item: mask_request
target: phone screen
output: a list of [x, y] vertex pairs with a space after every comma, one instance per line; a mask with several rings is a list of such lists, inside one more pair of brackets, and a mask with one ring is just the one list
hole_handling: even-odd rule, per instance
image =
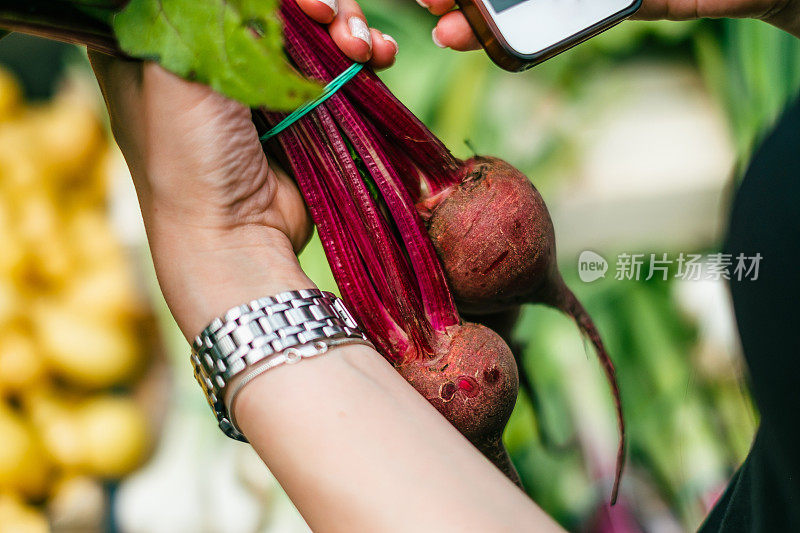
[[521, 3], [522, 3], [528, 0], [488, 0], [496, 13], [499, 13]]

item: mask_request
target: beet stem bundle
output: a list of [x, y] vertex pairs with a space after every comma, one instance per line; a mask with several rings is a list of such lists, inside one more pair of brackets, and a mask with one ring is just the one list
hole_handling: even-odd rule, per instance
[[[446, 409], [440, 402], [450, 403], [453, 389], [440, 373], [431, 372], [442, 349], [440, 339], [448, 338], [447, 329], [461, 325], [456, 308], [478, 315], [506, 310], [527, 302], [545, 303], [570, 315], [595, 348], [613, 394], [620, 435], [612, 502], [616, 500], [625, 456], [624, 422], [614, 368], [591, 318], [564, 283], [557, 269], [552, 223], [543, 200], [527, 178], [505, 162], [495, 158], [475, 157], [467, 161], [458, 160], [386, 87], [373, 72], [364, 69], [315, 113], [317, 125], [325, 124], [323, 135], [314, 141], [306, 134], [307, 148], [317, 154], [322, 150], [315, 144], [336, 137], [347, 139], [363, 166], [360, 170], [378, 185], [382, 206], [375, 206], [359, 172], [349, 168], [343, 175], [367, 231], [377, 236], [371, 241], [380, 251], [378, 258], [397, 257], [398, 248], [405, 259], [403, 279], [413, 281], [419, 300], [398, 307], [379, 296], [397, 326], [414, 347], [410, 354], [383, 353], [412, 384], [480, 448], [497, 436], [494, 427], [491, 440], [472, 427], [480, 417], [474, 408]], [[323, 28], [308, 19], [292, 0], [282, 3], [287, 52], [304, 74], [327, 83], [352, 64], [338, 49]], [[488, 364], [481, 353], [460, 355], [459, 366], [480, 373], [480, 361], [487, 368], [506, 368], [503, 356], [494, 355]], [[368, 277], [385, 267], [368, 259], [361, 242], [362, 264]], [[410, 359], [420, 362], [429, 371], [421, 374], [404, 369]], [[432, 381], [440, 384], [439, 394], [431, 397], [422, 381]], [[485, 403], [482, 411], [503, 411], [486, 396], [478, 400]], [[456, 379], [456, 391], [466, 392], [472, 382]], [[339, 168], [347, 168], [347, 155], [338, 148]], [[358, 319], [372, 310], [353, 304]], [[328, 171], [321, 180], [342, 180]], [[381, 207], [388, 211], [388, 227], [375, 219], [386, 219]], [[413, 318], [403, 310], [417, 315], [421, 303], [423, 314]], [[389, 298], [403, 294], [394, 288]], [[377, 330], [374, 335], [392, 336]], [[514, 378], [514, 397], [518, 385]]]

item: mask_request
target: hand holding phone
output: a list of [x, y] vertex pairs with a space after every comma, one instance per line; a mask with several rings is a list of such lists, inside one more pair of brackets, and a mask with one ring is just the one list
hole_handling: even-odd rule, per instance
[[635, 13], [643, 0], [456, 0], [463, 13], [484, 49], [496, 64], [509, 71], [521, 71], [540, 63], [613, 26]]

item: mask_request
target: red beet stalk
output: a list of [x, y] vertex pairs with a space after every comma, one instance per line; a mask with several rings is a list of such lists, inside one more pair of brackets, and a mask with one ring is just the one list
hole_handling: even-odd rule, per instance
[[[397, 147], [379, 134], [375, 125], [365, 119], [344, 94], [336, 94], [301, 121], [279, 135], [270, 145], [278, 143], [293, 172], [305, 172], [298, 182], [322, 235], [331, 236], [323, 239], [338, 285], [345, 287], [368, 282], [373, 289], [369, 299], [359, 295], [357, 289], [342, 293], [357, 320], [369, 330], [370, 337], [380, 339], [381, 353], [394, 363], [398, 371], [475, 445], [513, 480], [519, 481], [502, 443], [502, 433], [515, 403], [518, 386], [517, 370], [512, 354], [501, 338], [487, 328], [474, 324], [462, 324], [446, 282], [442, 268], [411, 194], [398, 174], [412, 170], [419, 176], [417, 165], [403, 157]], [[301, 71], [312, 78], [329, 81], [330, 77], [307, 44], [287, 37], [287, 52]], [[354, 273], [353, 265], [336, 260], [343, 245], [335, 240], [342, 237], [341, 231], [323, 231], [322, 226], [338, 222], [330, 214], [330, 210], [339, 210], [340, 222], [346, 219], [350, 233], [347, 237], [358, 253], [363, 272]], [[394, 328], [374, 323], [373, 310], [376, 306], [385, 310], [407, 341], [399, 351], [390, 340], [398, 334]], [[373, 200], [361, 172], [376, 185], [379, 197]], [[280, 117], [270, 113], [262, 112], [268, 123], [274, 125]], [[319, 167], [316, 175], [308, 175], [309, 158]], [[348, 148], [352, 148], [362, 166], [357, 168]], [[321, 201], [319, 190], [328, 190], [327, 203]]]
[[[459, 181], [461, 162], [451, 154], [444, 144], [413, 114], [398, 100], [372, 71], [365, 69], [341, 89], [363, 114], [403, 152], [421, 168], [425, 170], [425, 178], [432, 194]], [[315, 54], [315, 59], [326, 74], [320, 78], [327, 82], [351, 65], [352, 61], [345, 57], [323, 28], [307, 17], [292, 0], [281, 3], [281, 13], [285, 22], [284, 32], [287, 43], [310, 46]]]
[[[450, 313], [451, 324], [433, 323], [445, 314], [430, 314], [424, 308], [423, 286], [428, 286], [445, 296], [450, 295], [442, 279], [426, 274], [422, 281], [410, 265], [413, 261], [409, 248], [418, 242], [411, 241], [403, 247], [409, 258], [397, 253], [402, 243], [395, 239], [380, 211], [368, 195], [361, 176], [352, 171], [353, 162], [338, 131], [333, 128], [327, 108], [323, 106], [277, 137], [283, 157], [294, 174], [320, 232], [321, 238], [342, 294], [356, 318], [365, 328], [379, 349], [408, 381], [514, 481], [520, 483], [501, 441], [502, 433], [515, 402], [518, 383], [513, 356], [501, 339], [489, 329], [473, 324], [462, 325], [453, 307]], [[276, 124], [280, 116], [262, 111], [261, 115], [269, 126]], [[407, 216], [416, 215], [412, 202], [406, 201]], [[367, 165], [373, 177], [380, 171], [376, 165]], [[419, 291], [408, 286], [413, 278]], [[380, 290], [385, 283], [389, 291]]]
[[[373, 125], [368, 124], [344, 95], [335, 94], [325, 104], [361, 158], [379, 189], [408, 252], [409, 258], [419, 284], [425, 312], [435, 330], [440, 331], [459, 322], [453, 299], [447, 287], [444, 274], [423, 222], [417, 212], [412, 197], [404, 186], [389, 156], [377, 140], [380, 136]], [[296, 63], [302, 72], [313, 78], [328, 82], [329, 74], [317, 63], [313, 48], [304, 41], [295, 39], [291, 27], [286, 25], [286, 46], [288, 54]], [[284, 6], [291, 4], [297, 7], [293, 2], [285, 2]]]
[[[612, 500], [616, 501], [625, 455], [625, 429], [614, 366], [590, 317], [562, 280], [556, 264], [553, 228], [545, 203], [527, 178], [508, 164], [496, 158], [474, 158], [466, 162], [455, 159], [441, 142], [406, 108], [390, 92], [372, 72], [363, 71], [342, 89], [327, 105], [370, 169], [404, 238], [410, 238], [412, 255], [421, 241], [408, 214], [409, 200], [415, 200], [459, 308], [474, 315], [503, 311], [525, 302], [544, 303], [557, 308], [574, 318], [581, 331], [592, 341], [610, 385], [618, 418], [620, 441]], [[282, 3], [287, 50], [303, 72], [327, 82], [351, 65], [324, 30], [306, 17], [292, 0]], [[425, 257], [411, 255], [411, 262], [418, 279], [441, 270]], [[432, 296], [431, 286], [422, 289], [426, 313], [435, 314], [444, 301]], [[398, 164], [397, 151], [406, 162]], [[418, 250], [427, 250], [423, 242]]]

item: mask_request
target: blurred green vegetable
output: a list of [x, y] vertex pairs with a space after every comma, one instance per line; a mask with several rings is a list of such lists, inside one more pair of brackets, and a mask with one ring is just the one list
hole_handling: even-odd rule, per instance
[[800, 88], [800, 40], [787, 33], [760, 21], [747, 19], [717, 21], [713, 24], [705, 24], [695, 37], [695, 48], [698, 62], [708, 84], [723, 103], [727, 111], [739, 153], [744, 163], [756, 144], [765, 134], [789, 100], [797, 95]]

